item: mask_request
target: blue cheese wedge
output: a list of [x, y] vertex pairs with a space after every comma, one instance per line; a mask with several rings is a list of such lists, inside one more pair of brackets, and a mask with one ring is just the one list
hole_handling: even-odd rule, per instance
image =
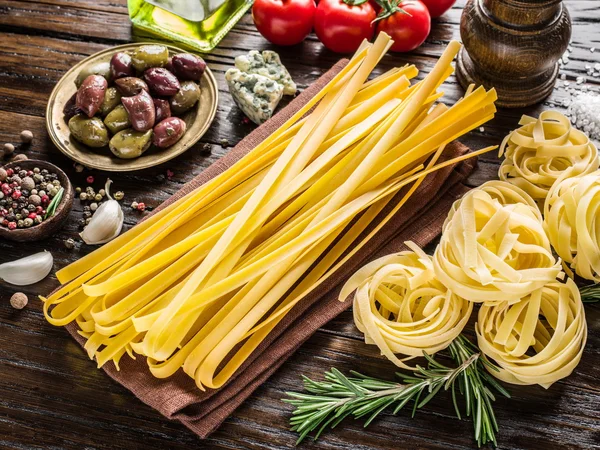
[[243, 72], [236, 68], [231, 68], [226, 72], [225, 77], [228, 84], [230, 93], [238, 106], [246, 115], [250, 120], [259, 125], [263, 123], [270, 118], [283, 95], [284, 87], [280, 84], [270, 78], [259, 74]]
[[284, 95], [295, 95], [297, 88], [288, 71], [282, 63], [279, 56], [276, 52], [268, 50], [263, 51], [261, 55], [260, 51], [252, 50], [246, 55], [240, 55], [235, 58], [235, 66], [242, 72], [250, 74], [256, 74], [264, 76], [282, 85]]

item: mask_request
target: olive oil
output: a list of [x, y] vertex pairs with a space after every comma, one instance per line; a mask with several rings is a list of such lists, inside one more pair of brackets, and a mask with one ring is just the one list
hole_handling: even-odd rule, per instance
[[179, 42], [192, 49], [205, 52], [212, 50], [251, 6], [253, 0], [128, 0], [129, 14], [134, 27], [146, 34], [151, 34], [166, 40]]

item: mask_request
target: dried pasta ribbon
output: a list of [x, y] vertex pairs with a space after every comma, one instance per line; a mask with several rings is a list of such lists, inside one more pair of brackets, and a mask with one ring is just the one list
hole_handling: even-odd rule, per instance
[[544, 216], [544, 225], [551, 243], [559, 256], [580, 276], [586, 279], [600, 282], [600, 244], [598, 237], [597, 217], [600, 212], [600, 170], [588, 175], [566, 179], [553, 187], [546, 202]]
[[[432, 354], [447, 347], [462, 331], [472, 312], [473, 304], [455, 295], [436, 279], [433, 269], [431, 258], [412, 242], [406, 242], [411, 250], [385, 256], [366, 265], [353, 275], [341, 290], [340, 299], [346, 298], [351, 292], [355, 291], [353, 310], [355, 325], [364, 334], [366, 343], [376, 345], [386, 357], [396, 365], [409, 370], [415, 368], [405, 364], [407, 360], [422, 356], [424, 352]], [[408, 355], [399, 359], [396, 354]]]
[[566, 283], [552, 282], [533, 292], [514, 305], [504, 303], [494, 306], [482, 305], [478, 315], [478, 320], [475, 327], [479, 346], [484, 354], [495, 361], [500, 367], [500, 371], [492, 373], [499, 379], [509, 383], [527, 385], [539, 384], [545, 388], [570, 374], [579, 362], [587, 339], [587, 328], [583, 306], [577, 286], [571, 278]]
[[500, 148], [500, 157], [504, 154], [505, 158], [499, 170], [499, 178], [520, 187], [528, 193], [538, 204], [542, 208], [551, 187], [556, 181], [592, 172], [598, 169], [600, 163], [597, 149], [585, 134], [572, 127], [568, 118], [557, 111], [543, 111], [537, 119], [524, 115], [519, 123], [521, 127], [510, 133], [504, 140]]
[[[560, 262], [554, 258], [538, 212], [534, 212], [530, 202], [502, 204], [498, 195], [503, 192], [502, 200], [516, 199], [525, 193], [504, 182], [497, 182], [468, 192], [451, 211], [451, 219], [446, 222], [440, 243], [434, 254], [433, 263], [436, 276], [451, 291], [469, 301], [491, 304], [503, 302], [516, 303], [523, 297], [553, 281], [561, 274]], [[511, 196], [506, 195], [512, 189], [516, 193]]]

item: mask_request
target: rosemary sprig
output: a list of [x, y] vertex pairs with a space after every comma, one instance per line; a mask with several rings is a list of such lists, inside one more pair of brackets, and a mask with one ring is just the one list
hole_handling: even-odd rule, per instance
[[506, 397], [510, 397], [509, 393], [497, 383], [487, 371], [486, 366], [494, 370], [499, 369], [489, 362], [470, 341], [461, 335], [449, 346], [449, 353], [457, 367], [453, 368], [441, 364], [429, 355], [423, 354], [428, 363], [427, 368], [419, 367], [414, 373], [408, 374], [397, 373], [402, 383], [386, 381], [370, 377], [351, 371], [352, 376], [347, 377], [335, 368], [325, 373], [325, 380], [319, 382], [303, 376], [304, 389], [309, 393], [286, 392], [290, 398], [282, 400], [296, 407], [290, 420], [291, 429], [299, 433], [297, 444], [303, 441], [308, 434], [316, 430], [315, 441], [327, 427], [334, 428], [345, 418], [350, 416], [356, 419], [366, 417], [365, 427], [371, 423], [380, 413], [389, 407], [394, 406], [393, 414], [397, 414], [409, 401], [413, 400], [412, 415], [414, 417], [416, 410], [423, 407], [442, 389], [451, 390], [454, 407], [457, 415], [461, 419], [461, 414], [457, 397], [457, 391], [465, 398], [465, 416], [472, 416], [476, 440], [479, 446], [492, 441], [496, 446], [495, 433], [499, 430], [491, 403], [495, 400], [492, 388]]
[[59, 204], [62, 199], [64, 193], [64, 189], [65, 188], [61, 187], [48, 206], [46, 210], [46, 214], [44, 216], [44, 220], [54, 215]]
[[580, 287], [580, 292], [582, 301], [586, 303], [591, 303], [600, 301], [600, 283]]

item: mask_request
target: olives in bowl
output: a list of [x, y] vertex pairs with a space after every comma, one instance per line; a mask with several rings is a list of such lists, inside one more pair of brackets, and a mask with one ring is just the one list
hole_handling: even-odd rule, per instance
[[51, 139], [63, 153], [87, 167], [112, 171], [135, 170], [160, 164], [184, 152], [200, 139], [215, 116], [217, 103], [217, 89], [215, 80], [202, 58], [169, 45], [149, 44], [128, 44], [103, 51], [83, 61], [68, 72], [59, 82], [52, 93], [47, 110], [47, 126]]

